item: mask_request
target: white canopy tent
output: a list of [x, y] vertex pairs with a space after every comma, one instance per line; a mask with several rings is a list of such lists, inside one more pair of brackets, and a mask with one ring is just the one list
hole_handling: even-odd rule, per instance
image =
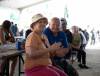
[[[39, 12], [42, 12], [46, 15], [44, 16], [50, 17], [55, 16], [60, 17], [58, 16], [63, 17], [64, 17], [63, 14], [64, 11], [63, 11], [65, 7], [67, 8], [68, 6], [68, 10], [67, 12], [69, 21], [69, 25], [75, 25], [82, 26], [82, 28], [87, 28], [87, 25], [90, 25], [92, 30], [93, 27], [94, 29], [94, 26], [96, 29], [100, 29], [98, 28], [99, 26], [100, 28], [100, 20], [99, 22], [100, 18], [100, 0], [0, 0], [0, 7], [7, 7], [11, 8], [16, 9], [19, 11], [21, 12], [19, 13], [23, 13], [22, 10], [26, 13], [24, 13], [24, 18], [21, 19], [27, 19], [26, 21], [21, 21], [21, 23], [23, 22], [24, 24], [28, 20], [29, 15]], [[1, 15], [1, 12], [4, 16], [3, 18], [5, 17], [6, 19], [5, 14], [7, 14], [8, 12], [9, 11], [5, 12], [4, 10], [3, 14], [1, 10], [0, 13]], [[30, 11], [31, 6], [35, 6], [31, 8], [33, 9]], [[10, 13], [11, 16], [15, 15], [11, 13]], [[44, 4], [44, 6], [40, 5], [43, 4]], [[1, 23], [3, 20], [1, 21], [0, 19]], [[29, 9], [24, 9], [27, 8]], [[27, 23], [26, 25], [28, 25]], [[95, 26], [96, 26], [97, 26], [96, 28]]]
[[48, 1], [51, 1], [49, 0], [0, 0], [0, 6], [5, 7], [7, 7], [15, 9], [19, 9], [21, 11], [23, 9], [31, 6], [34, 5]]

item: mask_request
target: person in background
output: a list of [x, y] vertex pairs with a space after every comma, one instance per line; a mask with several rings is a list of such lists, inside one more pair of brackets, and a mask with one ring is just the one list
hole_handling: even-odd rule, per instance
[[10, 26], [11, 31], [15, 37], [16, 35], [17, 37], [18, 28], [16, 23], [15, 25], [12, 21], [11, 24], [11, 28]]
[[81, 47], [82, 41], [81, 36], [79, 30], [80, 29], [76, 26], [72, 26], [72, 35], [73, 37], [71, 47], [72, 47], [72, 51], [77, 51], [78, 53], [77, 57], [78, 59], [80, 69], [81, 68], [89, 69], [87, 68], [89, 68], [86, 64], [86, 53]]
[[85, 29], [83, 32], [86, 38], [88, 44], [89, 40], [89, 34], [87, 30]]
[[70, 46], [72, 42], [72, 34], [68, 28], [67, 30], [67, 22], [65, 18], [61, 18], [61, 25], [62, 31], [64, 31], [66, 35], [69, 47], [69, 51], [66, 55], [66, 57], [65, 55], [66, 59], [70, 59], [71, 55], [71, 47]]
[[79, 30], [81, 38], [81, 49], [84, 50], [85, 50], [85, 48], [88, 42], [87, 43], [86, 37], [82, 29], [80, 27]]
[[27, 29], [25, 33], [25, 38], [27, 38], [27, 37], [32, 31], [31, 27], [30, 29]]
[[[13, 43], [15, 43], [15, 40], [13, 35], [10, 29], [11, 23], [9, 20], [5, 20], [2, 25], [0, 29], [0, 44], [3, 45], [4, 45], [10, 42]], [[15, 68], [17, 62], [17, 58], [16, 57], [11, 59], [12, 61], [11, 67], [10, 74], [9, 76], [13, 76]]]
[[95, 35], [94, 29], [92, 30], [91, 31], [91, 45], [94, 45], [95, 43], [95, 38], [96, 40]]
[[99, 43], [100, 41], [100, 31], [98, 29], [97, 31], [97, 35]]
[[19, 32], [20, 36], [23, 36], [24, 30], [23, 29]]
[[[68, 75], [64, 73], [64, 72], [53, 66], [52, 67], [52, 63], [50, 57], [50, 52], [55, 52], [61, 49], [60, 45], [61, 47], [61, 44], [59, 43], [55, 43], [50, 46], [48, 40], [45, 35], [42, 34], [44, 33], [42, 33], [45, 27], [48, 23], [48, 21], [46, 17], [45, 17], [41, 14], [37, 14], [32, 17], [32, 22], [31, 27], [32, 31], [27, 37], [25, 45], [25, 52], [26, 56], [25, 61], [24, 67], [25, 65], [25, 75], [28, 76], [66, 76]], [[47, 47], [48, 45], [48, 49]]]

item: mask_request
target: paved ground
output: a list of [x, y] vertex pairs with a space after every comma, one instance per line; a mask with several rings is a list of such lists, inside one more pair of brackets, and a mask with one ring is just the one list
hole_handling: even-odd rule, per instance
[[92, 49], [88, 49], [87, 51], [86, 49], [87, 55], [87, 65], [91, 68], [86, 70], [87, 69], [81, 69], [77, 66], [77, 62], [76, 62], [72, 65], [75, 66], [75, 67], [78, 71], [79, 72], [79, 76], [100, 76], [100, 50], [98, 49], [99, 50], [94, 49], [90, 50]]

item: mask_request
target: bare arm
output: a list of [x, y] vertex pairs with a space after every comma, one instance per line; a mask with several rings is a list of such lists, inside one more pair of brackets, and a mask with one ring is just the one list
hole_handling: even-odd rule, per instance
[[13, 35], [11, 31], [8, 33], [10, 33], [10, 37], [9, 41], [13, 43], [15, 42], [14, 36]]
[[6, 42], [4, 36], [3, 31], [4, 30], [0, 29], [0, 38], [1, 44], [5, 44]]
[[[59, 48], [51, 48], [39, 49], [35, 49], [34, 47], [34, 49], [29, 46], [30, 47], [28, 47], [24, 50], [29, 50], [25, 52], [27, 53], [26, 54], [30, 57], [35, 58], [41, 58], [39, 57], [46, 55], [44, 54], [51, 52], [49, 51], [54, 51], [58, 49]], [[34, 51], [34, 52], [33, 53], [33, 51]]]
[[[60, 49], [60, 45], [56, 43], [54, 44], [48, 48], [41, 49], [37, 49], [33, 46], [31, 47], [30, 45], [29, 47], [27, 46], [25, 50], [29, 50], [25, 52], [29, 55], [27, 56], [29, 56], [33, 58], [40, 58], [40, 57], [45, 55], [47, 53], [52, 52], [50, 51], [54, 52], [55, 52], [55, 51]], [[35, 45], [36, 45], [36, 44], [35, 43]], [[33, 47], [34, 47], [34, 48], [33, 49]], [[34, 51], [34, 52], [33, 53], [33, 51]]]

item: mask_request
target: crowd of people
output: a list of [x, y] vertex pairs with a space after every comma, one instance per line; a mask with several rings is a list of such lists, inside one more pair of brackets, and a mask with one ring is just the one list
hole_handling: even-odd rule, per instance
[[[79, 64], [78, 63], [79, 68], [84, 69], [89, 69], [89, 68], [86, 64], [86, 52], [84, 51], [89, 39], [89, 36], [87, 32], [82, 30], [82, 29], [75, 25], [73, 26], [72, 27], [70, 31], [67, 27], [67, 22], [65, 18], [61, 18], [61, 19], [57, 17], [53, 17], [48, 23], [48, 19], [44, 16], [41, 14], [37, 14], [32, 17], [32, 22], [29, 29], [26, 31], [25, 42], [25, 61], [24, 65], [25, 75], [28, 76], [79, 76], [79, 74], [78, 72], [69, 62], [71, 58], [72, 52], [75, 51], [77, 52], [77, 60]], [[15, 43], [14, 35], [15, 37], [16, 35], [16, 33], [13, 33], [13, 31], [16, 32], [16, 30], [19, 29], [12, 26], [12, 27], [10, 26], [14, 24], [7, 20], [5, 20], [2, 25], [0, 29], [0, 45], [8, 44], [6, 43], [9, 42]], [[17, 58], [12, 58], [12, 63], [13, 61], [11, 68], [10, 76], [13, 76], [14, 70], [17, 62]], [[11, 28], [17, 29], [15, 30], [12, 30]], [[47, 28], [46, 25], [49, 24], [49, 25]]]
[[[72, 30], [71, 32], [68, 28], [67, 30], [67, 22], [65, 18], [58, 19], [60, 18], [56, 17], [53, 17], [49, 23], [48, 20], [48, 19], [42, 15], [41, 14], [37, 14], [33, 16], [32, 19], [33, 20], [31, 25], [30, 26], [31, 28], [26, 31], [26, 41], [25, 48], [26, 54], [25, 67], [26, 71], [25, 72], [27, 76], [37, 75], [38, 76], [42, 75], [47, 76], [47, 74], [51, 76], [51, 75], [53, 76], [53, 73], [57, 74], [57, 76], [62, 76], [61, 74], [62, 73], [58, 73], [63, 71], [63, 75], [65, 73], [63, 76], [66, 76], [66, 75], [71, 76], [79, 76], [78, 72], [77, 71], [67, 60], [68, 59], [70, 60], [71, 55], [72, 51], [76, 51], [77, 53], [77, 59], [79, 63], [78, 66], [83, 69], [89, 69], [89, 68], [86, 64], [86, 52], [84, 51], [86, 46], [88, 42], [88, 35], [86, 31], [84, 31], [77, 26], [72, 26]], [[47, 28], [46, 25], [49, 24], [49, 25]], [[35, 69], [38, 69], [38, 71], [35, 71]], [[46, 71], [48, 71], [44, 73], [44, 70]], [[51, 72], [50, 75], [48, 72]], [[56, 70], [59, 69], [59, 71]], [[51, 69], [52, 71], [52, 72], [50, 71]], [[49, 70], [46, 69], [48, 68]], [[54, 68], [55, 66], [55, 70]], [[29, 63], [30, 62], [32, 63]], [[42, 63], [39, 63], [40, 62]]]

